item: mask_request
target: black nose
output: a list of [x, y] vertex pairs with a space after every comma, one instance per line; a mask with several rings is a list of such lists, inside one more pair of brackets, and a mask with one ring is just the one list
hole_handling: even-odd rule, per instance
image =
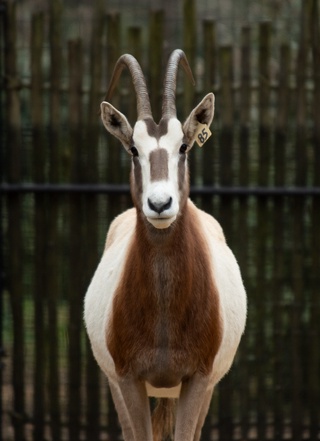
[[168, 197], [170, 198], [165, 202], [152, 202], [148, 197], [148, 204], [151, 210], [152, 210], [160, 214], [164, 211], [170, 208], [170, 207], [172, 203], [172, 197]]

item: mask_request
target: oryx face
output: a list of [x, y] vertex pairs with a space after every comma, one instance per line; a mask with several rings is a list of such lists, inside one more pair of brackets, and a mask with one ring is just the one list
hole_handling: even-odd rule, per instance
[[151, 120], [140, 120], [135, 125], [132, 138], [133, 144], [130, 150], [133, 157], [132, 184], [135, 201], [140, 207], [147, 220], [156, 228], [167, 228], [174, 222], [180, 210], [181, 203], [184, 198], [184, 194], [188, 191], [188, 180], [186, 162], [186, 153], [187, 147], [184, 141], [184, 133], [180, 122], [175, 117], [168, 120], [164, 118], [158, 126]]
[[174, 99], [175, 95], [175, 84], [178, 66], [181, 61], [188, 74], [192, 75], [183, 51], [175, 50], [171, 56], [168, 65], [164, 86], [164, 93], [162, 118], [158, 126], [152, 118], [149, 99], [144, 79], [140, 67], [135, 59], [129, 55], [121, 56], [116, 66], [108, 93], [110, 95], [124, 65], [128, 67], [133, 77], [137, 94], [138, 120], [132, 129], [126, 117], [105, 100], [101, 105], [101, 114], [103, 122], [108, 131], [118, 138], [126, 149], [132, 156], [131, 190], [135, 206], [148, 222], [158, 229], [166, 229], [175, 221], [188, 197], [189, 189], [189, 184], [187, 164], [187, 154], [193, 145], [195, 132], [199, 123], [210, 125], [214, 112], [214, 95], [211, 93], [206, 96], [191, 113], [183, 125], [177, 118]]

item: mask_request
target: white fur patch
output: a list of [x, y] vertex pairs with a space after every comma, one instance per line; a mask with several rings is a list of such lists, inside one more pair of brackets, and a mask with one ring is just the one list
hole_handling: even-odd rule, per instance
[[[180, 208], [180, 195], [178, 181], [178, 175], [179, 149], [182, 143], [183, 135], [181, 124], [175, 117], [168, 121], [168, 132], [158, 140], [148, 134], [146, 123], [143, 121], [138, 121], [134, 128], [133, 141], [139, 153], [139, 159], [142, 175], [142, 209], [147, 219], [157, 228], [168, 228], [178, 215]], [[151, 182], [150, 163], [149, 159], [151, 151], [158, 148], [166, 149], [168, 156], [168, 180]], [[171, 206], [163, 212], [160, 215], [151, 209], [148, 200], [155, 204], [164, 204], [171, 198], [172, 201]]]
[[146, 388], [148, 396], [152, 397], [161, 398], [179, 398], [181, 389], [181, 382], [178, 386], [171, 388], [155, 388], [151, 386], [147, 381], [146, 384]]
[[[89, 336], [94, 355], [99, 365], [109, 378], [117, 379], [113, 360], [107, 348], [106, 341], [106, 334], [110, 320], [113, 298], [126, 262], [126, 255], [134, 232], [135, 222], [135, 210], [131, 209], [121, 215], [118, 219], [121, 219], [121, 224], [115, 232], [116, 237], [114, 237], [110, 246], [106, 249], [96, 270], [86, 294], [84, 305], [84, 316], [87, 332]], [[125, 224], [133, 225], [130, 229]], [[112, 230], [112, 226], [109, 231]]]
[[160, 229], [165, 229], [169, 227], [176, 219], [176, 216], [173, 216], [169, 218], [155, 218], [147, 217], [147, 219], [155, 228]]

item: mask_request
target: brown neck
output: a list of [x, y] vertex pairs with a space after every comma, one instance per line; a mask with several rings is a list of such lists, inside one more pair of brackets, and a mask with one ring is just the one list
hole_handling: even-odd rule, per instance
[[142, 211], [137, 206], [137, 215], [136, 236], [141, 245], [148, 247], [148, 249], [154, 248], [154, 251], [164, 252], [168, 251], [172, 248], [181, 245], [186, 240], [188, 240], [186, 236], [186, 223], [189, 227], [190, 216], [188, 207], [186, 201], [176, 219], [168, 228], [160, 229], [155, 228], [145, 217]]

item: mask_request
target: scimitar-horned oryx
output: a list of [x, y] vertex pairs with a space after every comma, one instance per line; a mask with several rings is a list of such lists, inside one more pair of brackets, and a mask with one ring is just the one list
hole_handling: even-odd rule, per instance
[[[195, 108], [183, 124], [177, 119], [175, 99], [178, 65], [182, 65], [189, 77], [194, 79], [184, 52], [176, 49], [170, 56], [165, 76], [161, 119], [158, 125], [153, 120], [148, 92], [143, 74], [137, 60], [130, 55], [122, 55], [116, 64], [106, 99], [109, 100], [124, 67], [130, 70], [136, 94], [138, 117], [133, 129], [123, 114], [106, 101], [101, 103], [101, 116], [106, 129], [119, 140], [132, 158], [131, 191], [134, 207], [119, 215], [110, 226], [103, 255], [86, 294], [85, 303], [85, 322], [95, 358], [107, 377], [122, 428], [125, 441], [159, 441], [169, 434], [172, 422], [175, 422], [174, 441], [198, 441], [214, 387], [230, 368], [245, 326], [246, 316], [246, 295], [236, 259], [227, 245], [220, 225], [214, 218], [197, 208], [189, 198], [189, 181], [187, 157], [200, 127], [200, 138], [205, 138], [214, 115], [214, 95], [209, 92]], [[152, 417], [148, 396], [160, 398]]]

